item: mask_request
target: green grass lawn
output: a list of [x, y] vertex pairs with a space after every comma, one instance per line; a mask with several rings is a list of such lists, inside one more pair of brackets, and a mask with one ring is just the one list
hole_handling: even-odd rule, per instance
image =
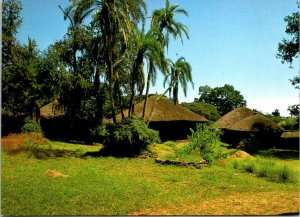
[[[95, 152], [99, 150], [100, 146], [93, 146], [75, 145], [58, 142], [51, 142], [51, 149], [73, 151], [76, 155], [69, 154], [63, 157], [50, 157], [39, 159], [28, 157], [27, 152], [16, 155], [8, 155], [2, 152], [2, 215], [227, 215], [266, 214], [273, 215], [283, 213], [292, 213], [299, 212], [299, 182], [293, 183], [282, 183], [272, 182], [249, 173], [244, 173], [233, 168], [230, 159], [222, 160], [210, 167], [198, 169], [175, 166], [166, 166], [155, 163], [154, 159], [102, 157], [77, 157], [88, 152]], [[294, 170], [299, 171], [299, 162], [298, 158], [283, 159], [262, 154], [255, 157], [272, 159], [292, 166]]]

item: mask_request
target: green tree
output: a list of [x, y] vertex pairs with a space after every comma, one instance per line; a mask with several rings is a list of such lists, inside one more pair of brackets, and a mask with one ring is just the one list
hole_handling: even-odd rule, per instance
[[274, 112], [270, 113], [274, 116], [280, 116], [280, 113], [278, 109], [275, 109]]
[[205, 117], [207, 119], [211, 121], [215, 121], [219, 119], [221, 117], [216, 107], [213, 105], [202, 102], [193, 102], [189, 103], [182, 103], [181, 105], [187, 108], [195, 113]]
[[[291, 68], [291, 66], [294, 60], [298, 58], [299, 54], [299, 14], [300, 13], [296, 12], [291, 15], [285, 17], [284, 20], [287, 24], [285, 32], [289, 35], [289, 39], [284, 38], [278, 45], [278, 49], [277, 58], [281, 59], [282, 64], [283, 63], [289, 63]], [[299, 104], [289, 106], [288, 111], [290, 111], [290, 115], [294, 115], [299, 117]], [[300, 89], [300, 78], [299, 73], [298, 75], [291, 79], [290, 80], [292, 84], [296, 89]], [[298, 9], [300, 5], [298, 1]]]
[[200, 96], [198, 100], [199, 102], [203, 102], [211, 104], [216, 106], [221, 115], [223, 115], [227, 113], [236, 108], [246, 106], [246, 101], [239, 91], [235, 90], [233, 86], [231, 85], [226, 84], [222, 87], [220, 87], [212, 88], [206, 85], [207, 86], [200, 86], [199, 89], [199, 94]]
[[116, 0], [91, 0], [89, 1], [81, 0], [79, 1], [73, 1], [74, 19], [81, 21], [93, 12], [95, 12], [95, 18], [99, 24], [101, 31], [101, 45], [103, 54], [103, 58], [106, 66], [106, 77], [108, 81], [113, 121], [116, 122], [114, 97], [115, 87], [118, 81], [118, 73], [115, 69], [120, 63], [126, 59], [125, 57], [120, 57], [120, 41], [121, 40], [126, 47], [128, 44], [128, 36], [132, 28], [132, 24], [137, 22], [142, 19], [146, 10], [146, 3], [142, 0], [130, 0], [126, 1]]
[[178, 37], [180, 38], [181, 42], [183, 42], [182, 37], [182, 33], [184, 33], [189, 40], [188, 29], [186, 26], [181, 23], [176, 21], [174, 17], [175, 17], [176, 14], [182, 14], [188, 16], [188, 12], [183, 9], [179, 8], [179, 4], [171, 5], [170, 6], [169, 0], [166, 0], [165, 7], [165, 8], [158, 9], [153, 11], [151, 22], [152, 29], [157, 28], [161, 34], [160, 37], [158, 37], [161, 43], [168, 48], [169, 40], [169, 36], [172, 35], [175, 39]]
[[192, 69], [189, 63], [187, 62], [186, 61], [184, 57], [180, 57], [175, 63], [170, 60], [169, 59], [170, 65], [170, 69], [171, 73], [166, 77], [165, 82], [169, 77], [170, 79], [170, 85], [168, 89], [167, 90], [172, 92], [172, 97], [175, 104], [179, 103], [178, 102], [178, 96], [179, 84], [180, 84], [183, 90], [185, 98], [187, 94], [187, 85], [189, 81], [194, 89], [194, 85], [192, 79]]
[[146, 96], [144, 105], [143, 116], [145, 112], [150, 85], [150, 81], [155, 79], [156, 67], [159, 67], [161, 70], [166, 65], [165, 60], [163, 47], [161, 45], [157, 40], [155, 36], [155, 30], [150, 29], [146, 34], [144, 28], [144, 24], [141, 31], [137, 28], [134, 28], [133, 34], [131, 36], [131, 44], [134, 51], [135, 52], [131, 76], [131, 92], [129, 112], [130, 117], [134, 104], [135, 91], [139, 92], [139, 95], [141, 95], [144, 89], [144, 62], [146, 61], [148, 64], [148, 71], [146, 91]]
[[22, 5], [19, 1], [11, 0], [7, 0], [3, 2], [2, 23], [2, 68], [8, 66], [13, 65], [12, 61], [12, 57], [14, 50], [15, 47], [18, 43], [16, 39], [16, 35], [18, 31], [18, 28], [21, 26], [22, 22], [22, 18], [20, 14], [22, 9]]

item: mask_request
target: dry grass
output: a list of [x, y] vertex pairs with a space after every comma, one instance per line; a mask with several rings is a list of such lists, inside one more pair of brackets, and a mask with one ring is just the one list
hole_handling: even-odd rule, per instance
[[203, 201], [199, 201], [198, 203], [185, 203], [183, 200], [173, 206], [161, 207], [150, 208], [132, 212], [130, 215], [276, 215], [286, 213], [294, 213], [299, 212], [299, 196], [298, 192], [293, 193], [279, 192], [270, 192], [244, 193], [243, 192], [239, 193], [227, 194], [222, 197], [215, 199]]
[[231, 158], [237, 159], [236, 158], [240, 159], [249, 158], [255, 158], [246, 152], [241, 150], [240, 150], [236, 152], [231, 155]]
[[46, 176], [57, 178], [57, 177], [61, 177], [65, 178], [69, 176], [67, 175], [66, 175], [56, 170], [47, 170], [45, 173]]

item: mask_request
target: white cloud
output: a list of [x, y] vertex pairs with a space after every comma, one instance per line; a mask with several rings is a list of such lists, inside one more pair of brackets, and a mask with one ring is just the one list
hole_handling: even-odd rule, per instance
[[296, 97], [292, 96], [293, 97], [277, 98], [265, 98], [267, 99], [261, 98], [247, 101], [248, 108], [255, 109], [264, 113], [270, 113], [277, 109], [279, 110], [281, 115], [284, 116], [289, 116], [289, 112], [287, 110], [288, 106], [294, 105], [295, 104], [299, 104], [299, 97], [295, 96]]

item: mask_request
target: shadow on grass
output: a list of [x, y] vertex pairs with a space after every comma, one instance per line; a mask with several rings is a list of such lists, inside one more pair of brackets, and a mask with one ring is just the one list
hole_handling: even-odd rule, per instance
[[95, 152], [87, 152], [82, 156], [85, 157], [108, 157], [110, 156], [120, 158], [134, 158], [140, 156], [142, 150], [132, 149], [128, 150], [122, 149], [115, 149], [103, 147], [99, 151]]
[[299, 151], [297, 150], [278, 149], [270, 149], [268, 150], [261, 150], [256, 153], [259, 155], [265, 157], [276, 157], [282, 159], [288, 159], [295, 160], [299, 159]]
[[47, 159], [53, 157], [71, 157], [82, 158], [83, 156], [82, 152], [75, 150], [76, 151], [71, 150], [57, 149], [32, 149], [34, 150], [30, 150], [30, 156], [33, 156], [38, 159]]

